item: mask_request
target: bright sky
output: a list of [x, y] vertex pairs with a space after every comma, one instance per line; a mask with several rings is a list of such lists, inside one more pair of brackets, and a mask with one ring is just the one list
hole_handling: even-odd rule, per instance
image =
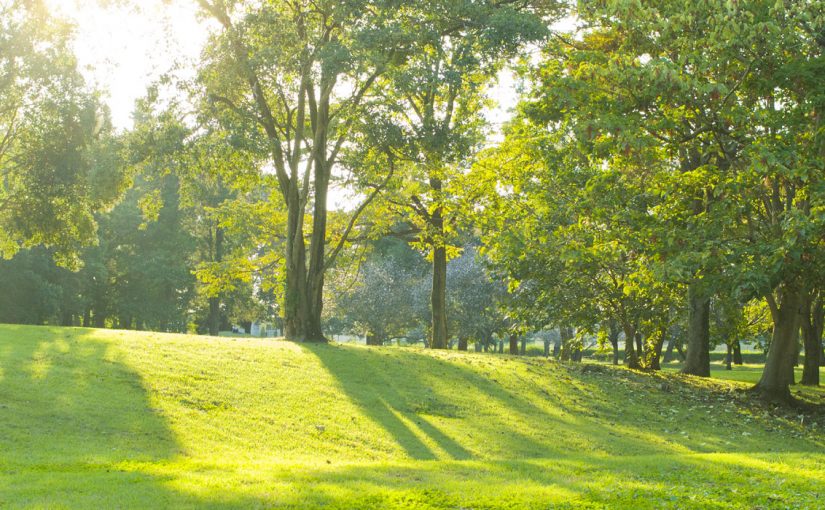
[[[196, 17], [197, 8], [194, 1], [142, 0], [138, 2], [120, 2], [116, 0], [46, 0], [55, 15], [72, 21], [76, 25], [75, 50], [82, 70], [88, 81], [107, 94], [107, 101], [111, 109], [114, 124], [119, 130], [132, 127], [132, 113], [136, 99], [144, 95], [147, 86], [173, 67], [176, 62], [191, 62], [198, 56], [207, 36], [207, 31]], [[492, 94], [500, 106], [487, 114], [488, 120], [496, 127], [509, 117], [508, 112], [517, 102], [512, 75], [503, 74]]]
[[177, 62], [191, 60], [198, 56], [208, 34], [196, 18], [195, 1], [165, 2], [161, 0], [142, 0], [138, 2], [119, 2], [115, 0], [46, 0], [54, 15], [70, 20], [76, 25], [75, 50], [81, 68], [88, 81], [108, 94], [107, 101], [111, 109], [115, 127], [125, 130], [133, 125], [131, 116], [136, 99], [144, 95], [148, 85], [170, 69]]

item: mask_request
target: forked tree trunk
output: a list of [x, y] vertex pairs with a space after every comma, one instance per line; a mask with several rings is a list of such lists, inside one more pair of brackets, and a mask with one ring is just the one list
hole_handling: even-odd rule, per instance
[[801, 291], [793, 286], [783, 285], [778, 290], [778, 299], [771, 307], [774, 324], [771, 344], [762, 375], [754, 390], [767, 400], [775, 402], [788, 403], [793, 400], [789, 388], [794, 382], [794, 360], [797, 348], [799, 325], [800, 309], [803, 304], [803, 297]]
[[687, 354], [682, 373], [687, 374], [706, 377], [710, 377], [709, 334], [710, 298], [698, 288], [698, 284], [692, 283], [688, 289], [688, 320], [687, 343]]

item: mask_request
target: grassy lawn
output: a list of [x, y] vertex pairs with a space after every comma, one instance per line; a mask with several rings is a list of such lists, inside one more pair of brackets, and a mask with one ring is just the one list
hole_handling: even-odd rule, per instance
[[[704, 381], [668, 374], [650, 376], [599, 365], [567, 366], [540, 359], [348, 345], [309, 346], [263, 339], [235, 339], [76, 329], [0, 326], [0, 508], [498, 508], [825, 508], [825, 416], [800, 418], [757, 406], [736, 390], [747, 385], [733, 381]], [[750, 380], [758, 375], [755, 367], [743, 367], [723, 375]], [[823, 397], [821, 390], [811, 390], [810, 399]]]

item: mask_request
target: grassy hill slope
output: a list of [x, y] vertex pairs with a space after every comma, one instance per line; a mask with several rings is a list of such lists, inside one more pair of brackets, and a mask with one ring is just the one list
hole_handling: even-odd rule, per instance
[[[652, 376], [595, 365], [569, 367], [539, 359], [520, 359], [507, 356], [335, 345], [312, 346], [267, 340], [215, 338], [97, 330], [0, 326], [0, 507], [85, 508], [262, 508], [266, 507], [327, 508], [824, 508], [825, 500], [825, 417], [776, 414], [749, 401], [736, 382], [706, 382], [667, 374]], [[813, 391], [807, 397], [821, 400], [825, 393]]]

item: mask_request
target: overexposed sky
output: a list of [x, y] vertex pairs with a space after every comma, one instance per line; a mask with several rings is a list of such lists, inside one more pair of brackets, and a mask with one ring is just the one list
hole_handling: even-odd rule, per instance
[[[75, 50], [81, 70], [90, 84], [103, 91], [111, 110], [114, 125], [120, 130], [131, 128], [135, 100], [143, 96], [148, 86], [177, 63], [189, 68], [198, 56], [208, 37], [208, 28], [198, 19], [196, 0], [146, 0], [134, 1], [112, 0], [46, 0], [54, 15], [69, 20], [76, 26], [75, 39]], [[490, 93], [499, 106], [485, 115], [491, 124], [494, 140], [502, 123], [510, 118], [510, 112], [518, 100], [512, 73], [504, 71]], [[555, 28], [567, 29], [573, 23], [566, 19]]]
[[112, 113], [114, 125], [119, 129], [128, 129], [133, 125], [131, 116], [136, 99], [144, 95], [148, 85], [179, 62], [191, 61], [197, 57], [207, 37], [207, 30], [196, 19], [197, 10], [195, 1], [165, 2], [161, 0], [141, 0], [137, 2], [119, 2], [115, 0], [45, 0], [54, 15], [71, 21], [76, 25], [75, 50], [81, 70], [88, 81], [104, 92]]

